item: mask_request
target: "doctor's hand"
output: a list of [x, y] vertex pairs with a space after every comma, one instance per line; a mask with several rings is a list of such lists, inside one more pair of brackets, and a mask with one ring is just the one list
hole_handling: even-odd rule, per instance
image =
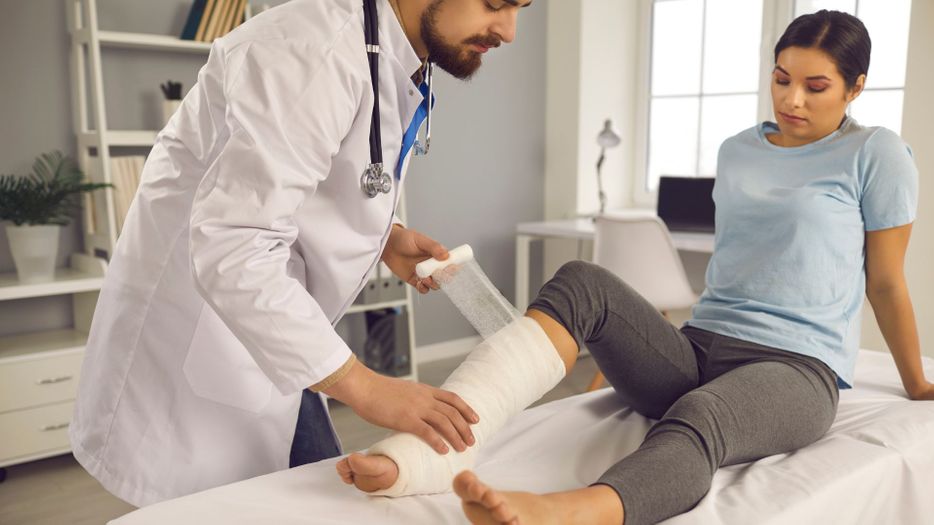
[[328, 395], [348, 405], [363, 419], [373, 424], [386, 428], [416, 435], [440, 454], [446, 454], [449, 450], [445, 440], [460, 453], [476, 443], [469, 426], [480, 421], [478, 415], [456, 394], [427, 385], [377, 374], [359, 362], [355, 362], [346, 376], [324, 392]]
[[416, 288], [420, 294], [428, 293], [429, 289], [438, 290], [438, 286], [432, 278], [420, 279], [415, 272], [415, 267], [419, 262], [433, 257], [443, 261], [449, 257], [447, 249], [438, 242], [416, 231], [408, 229], [398, 224], [394, 224], [381, 258], [394, 274]]

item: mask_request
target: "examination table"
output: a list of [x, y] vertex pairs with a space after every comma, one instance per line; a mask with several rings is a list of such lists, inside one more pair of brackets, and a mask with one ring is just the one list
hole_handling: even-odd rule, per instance
[[[934, 401], [910, 401], [904, 391], [890, 354], [861, 350], [856, 372], [855, 388], [841, 392], [838, 414], [828, 434], [816, 443], [797, 451], [720, 469], [714, 477], [711, 490], [693, 510], [664, 522], [670, 524], [765, 524], [888, 523], [911, 524], [934, 523]], [[254, 523], [285, 524], [465, 524], [459, 500], [453, 493], [392, 499], [370, 497], [341, 482], [334, 469], [336, 458], [239, 482], [146, 507], [110, 522], [119, 525], [159, 524]], [[610, 466], [637, 447], [652, 422], [621, 404], [609, 388], [556, 401], [524, 411], [507, 425], [482, 451], [476, 470], [483, 480], [500, 489], [542, 492], [564, 490], [588, 485]], [[923, 359], [927, 378], [934, 378], [934, 358]]]

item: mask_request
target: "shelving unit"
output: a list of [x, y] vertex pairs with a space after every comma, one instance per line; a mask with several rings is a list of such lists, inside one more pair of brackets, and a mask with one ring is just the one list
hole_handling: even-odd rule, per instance
[[[68, 452], [70, 448], [67, 433], [92, 316], [110, 257], [118, 235], [113, 192], [108, 188], [85, 200], [84, 253], [72, 254], [69, 267], [57, 271], [54, 281], [38, 284], [21, 284], [14, 273], [0, 274], [0, 301], [21, 300], [50, 296], [72, 296], [73, 326], [69, 328], [0, 337], [0, 482], [4, 473], [2, 467]], [[159, 52], [208, 54], [211, 44], [184, 40], [164, 35], [101, 31], [98, 26], [96, 0], [64, 0], [71, 44], [70, 59], [74, 131], [78, 148], [78, 163], [91, 181], [112, 183], [111, 147], [152, 147], [158, 130], [110, 130], [107, 125], [101, 54], [103, 48], [121, 48]], [[417, 380], [411, 288], [405, 285], [404, 299], [353, 305], [346, 313], [351, 315], [390, 308], [404, 309], [407, 314], [408, 360], [412, 373], [405, 378]]]
[[[57, 271], [54, 279], [49, 282], [30, 284], [19, 283], [15, 273], [0, 274], [0, 301], [23, 300], [52, 296], [70, 295], [72, 304], [73, 326], [69, 328], [34, 332], [0, 337], [0, 467], [60, 454], [70, 451], [67, 429], [71, 416], [80, 368], [96, 300], [103, 282], [106, 265], [103, 260], [81, 253], [71, 255], [69, 267]], [[4, 474], [0, 468], [0, 481]]]
[[[67, 432], [92, 316], [105, 275], [107, 260], [116, 241], [112, 194], [109, 189], [85, 200], [86, 212], [93, 209], [102, 212], [95, 221], [85, 221], [83, 236], [85, 253], [72, 254], [68, 268], [57, 270], [53, 281], [33, 284], [20, 283], [15, 273], [0, 274], [0, 301], [25, 300], [51, 296], [71, 296], [73, 317], [70, 328], [0, 337], [0, 467], [60, 454], [70, 450]], [[165, 36], [98, 31], [95, 0], [65, 0], [66, 17], [71, 41], [70, 61], [73, 87], [74, 130], [78, 144], [78, 162], [91, 181], [110, 182], [109, 148], [115, 146], [152, 146], [156, 131], [111, 131], [107, 129], [101, 71], [101, 47], [207, 52], [210, 46], [204, 43], [185, 42]], [[97, 125], [92, 129], [89, 125], [90, 116]]]

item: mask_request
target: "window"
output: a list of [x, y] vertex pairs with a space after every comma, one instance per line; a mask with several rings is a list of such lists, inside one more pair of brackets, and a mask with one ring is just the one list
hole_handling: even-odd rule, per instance
[[652, 25], [649, 110], [649, 134], [646, 184], [648, 191], [655, 191], [660, 175], [699, 176], [713, 176], [716, 171], [716, 161], [720, 143], [726, 138], [756, 123], [759, 97], [759, 69], [763, 0], [654, 0], [652, 6]]
[[[644, 143], [636, 163], [644, 175], [636, 185], [634, 199], [643, 205], [653, 202], [659, 175], [715, 176], [718, 148], [725, 139], [766, 119], [773, 120], [768, 79], [763, 80], [764, 71], [772, 69], [774, 43], [794, 17], [822, 9], [835, 9], [855, 14], [865, 23], [873, 41], [871, 60], [866, 89], [850, 108], [850, 114], [864, 126], [882, 125], [900, 133], [911, 0], [645, 0], [651, 4], [646, 72], [648, 76], [645, 97]], [[763, 27], [774, 34], [767, 34], [763, 40]]]
[[795, 0], [795, 16], [825, 9], [844, 11], [859, 17], [866, 26], [872, 41], [872, 48], [866, 86], [863, 93], [851, 104], [849, 112], [860, 124], [868, 126], [884, 126], [900, 134], [901, 126], [911, 4], [911, 0]]

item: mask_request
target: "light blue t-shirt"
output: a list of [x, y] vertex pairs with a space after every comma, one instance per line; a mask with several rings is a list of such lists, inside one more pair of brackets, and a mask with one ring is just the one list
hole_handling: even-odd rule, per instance
[[882, 127], [864, 127], [848, 117], [838, 130], [820, 140], [800, 147], [780, 147], [769, 143], [765, 135], [778, 132], [777, 125], [769, 121], [728, 138], [720, 148], [717, 175], [713, 195], [716, 206], [715, 248], [706, 273], [706, 287], [687, 324], [701, 329], [821, 359], [837, 374], [840, 386], [847, 389], [852, 383], [860, 335], [861, 311], [865, 289], [865, 232], [911, 224], [916, 214], [918, 173], [909, 148], [896, 133]]

